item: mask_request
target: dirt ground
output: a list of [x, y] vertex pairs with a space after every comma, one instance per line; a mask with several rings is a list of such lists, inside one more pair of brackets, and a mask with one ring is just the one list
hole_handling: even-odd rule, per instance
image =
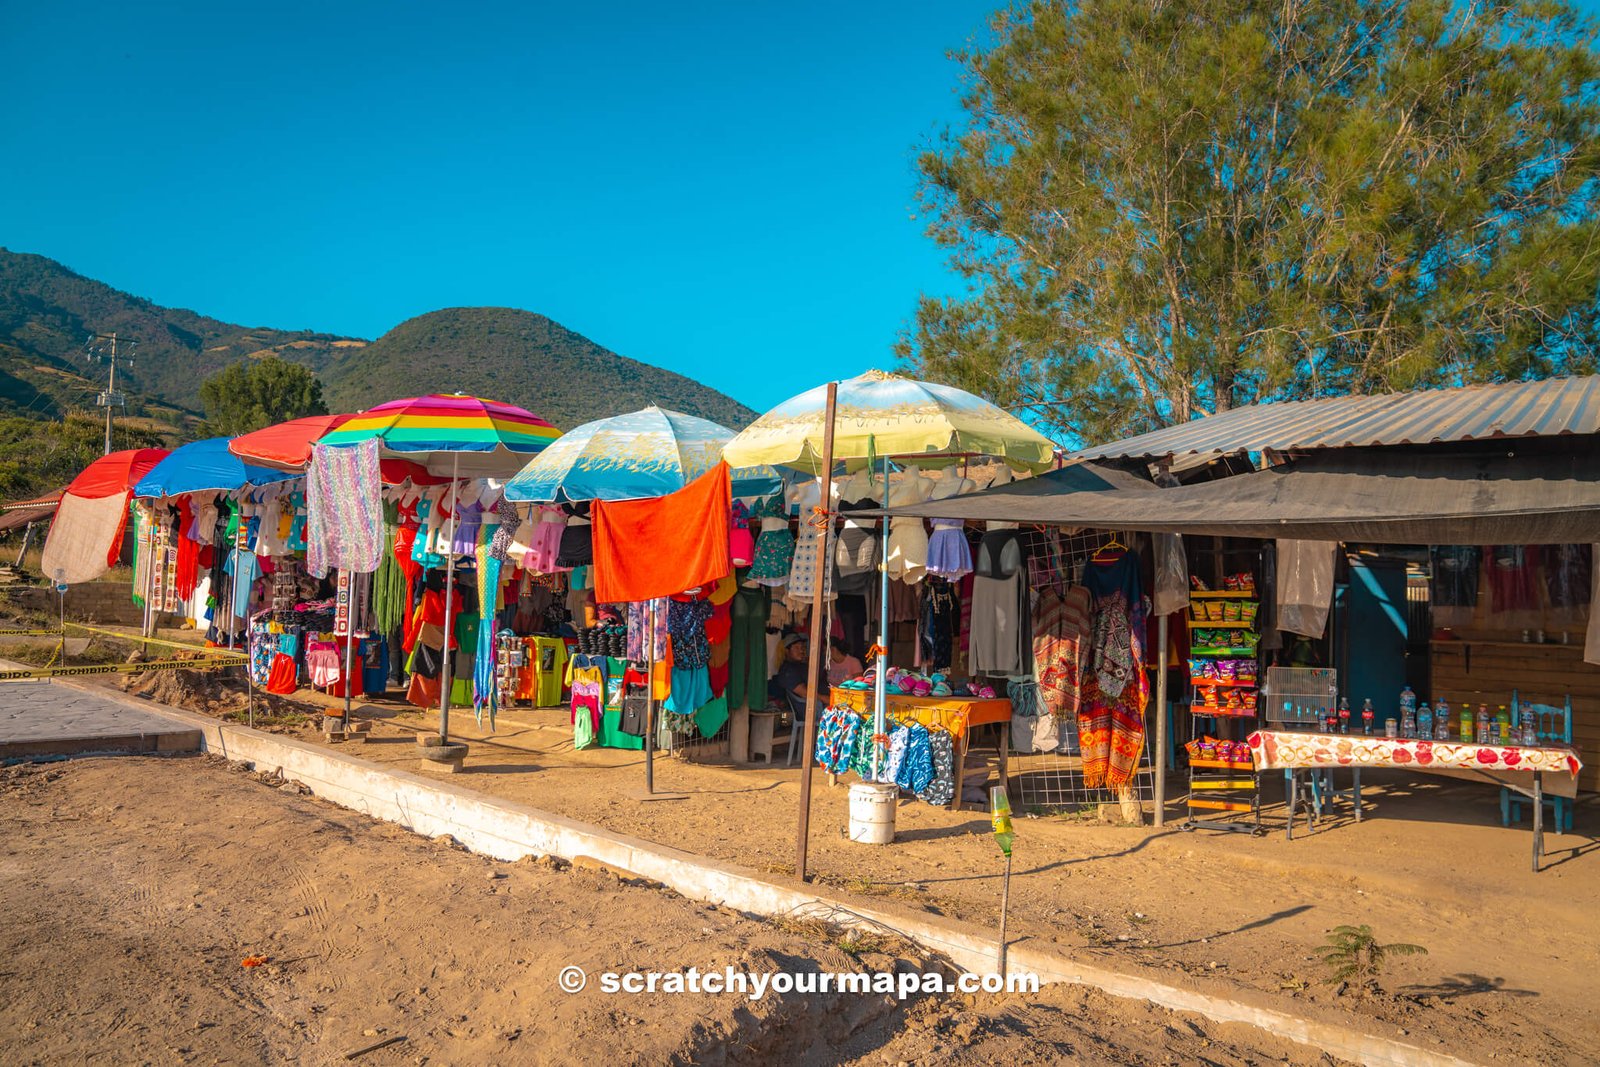
[[[1370, 773], [1360, 825], [1344, 811], [1290, 842], [1282, 834], [1281, 779], [1268, 775], [1267, 836], [1180, 832], [1181, 808], [1170, 805], [1167, 828], [1112, 826], [1070, 816], [1019, 818], [1010, 923], [1016, 943], [1050, 943], [1099, 964], [1348, 1025], [1481, 1061], [1597, 1062], [1590, 993], [1600, 958], [1600, 838], [1600, 808], [1591, 796], [1578, 806], [1576, 834], [1547, 834], [1545, 870], [1532, 874], [1528, 825], [1501, 828], [1495, 790], [1438, 779]], [[792, 874], [799, 774], [781, 767], [739, 767], [657, 758], [656, 788], [683, 794], [681, 801], [642, 803], [643, 754], [611, 750], [573, 751], [566, 711], [518, 709], [503, 712], [493, 738], [476, 730], [470, 710], [452, 714], [452, 734], [473, 744], [460, 785], [773, 874]], [[985, 815], [901, 801], [895, 845], [869, 848], [846, 839], [847, 793], [816, 771], [810, 865], [816, 883], [887, 906], [926, 911], [979, 925], [997, 924], [1000, 864]], [[1420, 944], [1428, 954], [1390, 958], [1375, 995], [1332, 984], [1319, 954], [1334, 926], [1368, 923], [1380, 942]], [[347, 752], [415, 770], [414, 736], [437, 722], [396, 699], [357, 704], [359, 717], [375, 720], [372, 740]], [[235, 697], [203, 682], [185, 691], [178, 675], [162, 675], [140, 683], [153, 697], [224, 715]], [[278, 703], [267, 727], [315, 740], [321, 695]]]
[[572, 996], [557, 987], [558, 971], [573, 964], [595, 974], [609, 970], [875, 971], [939, 966], [902, 944], [843, 940], [815, 926], [762, 923], [598, 870], [537, 860], [502, 865], [307, 796], [296, 787], [214, 757], [120, 757], [0, 768], [0, 857], [0, 1063], [583, 1063], [1022, 1064], [1325, 1064], [1326, 1058], [1251, 1028], [1228, 1026], [1072, 987], [1048, 987], [1036, 996], [921, 997], [901, 1004], [880, 995], [772, 995], [752, 1004], [737, 994], [605, 995], [595, 984]]

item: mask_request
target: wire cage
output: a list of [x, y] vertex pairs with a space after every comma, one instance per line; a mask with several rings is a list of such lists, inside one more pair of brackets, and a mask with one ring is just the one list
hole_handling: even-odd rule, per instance
[[1260, 703], [1266, 721], [1271, 724], [1314, 727], [1337, 708], [1338, 672], [1334, 668], [1268, 667], [1261, 689]]

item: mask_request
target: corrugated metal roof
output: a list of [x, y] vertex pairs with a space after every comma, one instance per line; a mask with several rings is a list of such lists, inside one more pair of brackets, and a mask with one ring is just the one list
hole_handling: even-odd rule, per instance
[[1218, 454], [1269, 449], [1284, 451], [1366, 446], [1437, 443], [1508, 438], [1600, 433], [1600, 375], [1377, 395], [1352, 396], [1252, 405], [1077, 452], [1078, 459], [1153, 457], [1198, 453]]

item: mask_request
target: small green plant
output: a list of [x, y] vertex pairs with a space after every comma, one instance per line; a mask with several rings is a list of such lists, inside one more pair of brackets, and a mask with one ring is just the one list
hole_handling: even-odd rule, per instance
[[1330, 982], [1346, 982], [1366, 990], [1375, 987], [1386, 959], [1390, 956], [1428, 954], [1426, 949], [1415, 944], [1398, 943], [1385, 945], [1379, 944], [1370, 926], [1364, 924], [1359, 926], [1343, 925], [1334, 928], [1327, 939], [1327, 945], [1321, 951], [1322, 961], [1331, 968]]

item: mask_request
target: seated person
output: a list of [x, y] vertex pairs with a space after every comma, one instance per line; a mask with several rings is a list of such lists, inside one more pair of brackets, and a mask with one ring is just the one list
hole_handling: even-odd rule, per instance
[[807, 679], [809, 648], [807, 639], [801, 634], [790, 634], [783, 639], [782, 646], [783, 660], [769, 684], [769, 695], [783, 707], [791, 712], [797, 721], [803, 720], [809, 689]]
[[828, 678], [830, 686], [836, 686], [846, 680], [860, 676], [864, 670], [861, 660], [849, 653], [846, 643], [842, 638], [832, 637], [830, 641]]

